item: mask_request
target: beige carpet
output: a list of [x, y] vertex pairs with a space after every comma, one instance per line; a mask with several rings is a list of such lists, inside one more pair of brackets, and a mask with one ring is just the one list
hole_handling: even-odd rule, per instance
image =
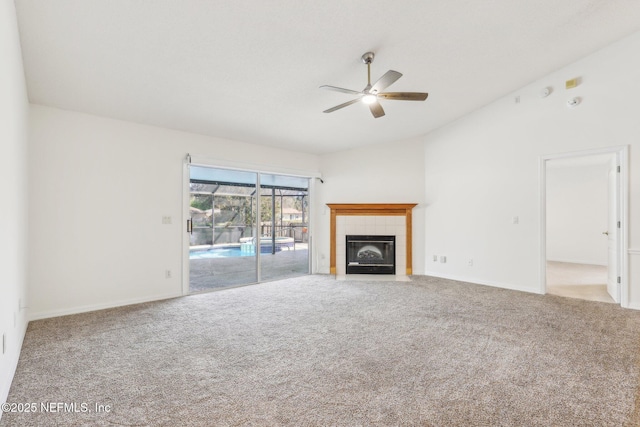
[[594, 301], [614, 303], [613, 299], [608, 293], [606, 284], [607, 282], [607, 267], [598, 265], [572, 263], [549, 261], [547, 263], [547, 293], [555, 295]]
[[[329, 276], [307, 276], [159, 302], [33, 322], [29, 325], [22, 354], [8, 401], [77, 404], [79, 412], [61, 412], [6, 413], [0, 422], [4, 426], [486, 426], [639, 426], [640, 312], [622, 309], [616, 305], [551, 296], [542, 296], [425, 277], [413, 277], [411, 282], [337, 281]], [[94, 412], [96, 404], [110, 407], [110, 411]]]

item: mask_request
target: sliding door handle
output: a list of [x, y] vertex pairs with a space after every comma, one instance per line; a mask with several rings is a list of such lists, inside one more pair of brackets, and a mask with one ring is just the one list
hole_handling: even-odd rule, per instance
[[191, 234], [193, 234], [193, 226], [192, 219], [188, 219], [187, 222], [187, 232]]

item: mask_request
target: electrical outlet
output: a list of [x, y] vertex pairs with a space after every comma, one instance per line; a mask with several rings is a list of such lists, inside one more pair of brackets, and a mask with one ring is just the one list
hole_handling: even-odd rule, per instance
[[440, 256], [440, 262], [442, 263], [446, 263], [447, 261], [447, 257], [445, 256]]
[[172, 217], [170, 216], [163, 216], [162, 219], [162, 224], [167, 225], [172, 224]]
[[433, 255], [433, 262], [437, 262], [438, 261], [438, 257], [437, 255]]
[[171, 270], [166, 270], [165, 273], [165, 278], [169, 279], [172, 278], [172, 274]]
[[469, 259], [468, 264], [469, 267], [472, 267], [473, 265], [473, 259]]

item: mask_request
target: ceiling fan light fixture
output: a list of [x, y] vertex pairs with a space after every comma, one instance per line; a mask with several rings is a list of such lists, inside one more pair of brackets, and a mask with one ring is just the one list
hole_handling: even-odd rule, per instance
[[362, 56], [362, 60], [367, 66], [367, 84], [362, 91], [357, 91], [334, 86], [324, 85], [319, 88], [350, 94], [358, 96], [356, 98], [323, 111], [323, 113], [330, 113], [361, 101], [368, 106], [374, 118], [379, 118], [385, 115], [384, 111], [377, 98], [381, 98], [388, 100], [422, 101], [426, 100], [428, 93], [414, 92], [384, 92], [384, 90], [398, 80], [403, 74], [393, 70], [389, 70], [372, 85], [370, 69], [374, 56], [374, 52], [367, 52]]
[[377, 99], [376, 95], [370, 94], [367, 94], [362, 97], [363, 104], [364, 103], [368, 105], [373, 104]]

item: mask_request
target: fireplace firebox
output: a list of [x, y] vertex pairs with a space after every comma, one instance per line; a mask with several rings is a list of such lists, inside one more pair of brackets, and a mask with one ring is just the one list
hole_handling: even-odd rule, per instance
[[373, 235], [346, 235], [346, 274], [395, 274], [395, 236]]

